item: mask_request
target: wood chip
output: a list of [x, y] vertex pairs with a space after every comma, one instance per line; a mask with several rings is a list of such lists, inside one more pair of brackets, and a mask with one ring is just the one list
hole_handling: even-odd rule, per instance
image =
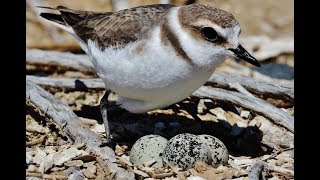
[[81, 167], [83, 165], [83, 161], [79, 160], [74, 160], [70, 161], [64, 162], [64, 165], [68, 167]]
[[82, 154], [82, 150], [78, 150], [77, 148], [73, 147], [72, 147], [68, 149], [63, 151], [61, 154], [57, 154], [54, 160], [54, 164], [59, 166], [63, 164], [63, 163], [72, 159]]
[[29, 146], [27, 147], [32, 146], [39, 144], [42, 144], [47, 138], [49, 136], [45, 135], [43, 136], [42, 136], [39, 138], [29, 142], [26, 142], [26, 146]]

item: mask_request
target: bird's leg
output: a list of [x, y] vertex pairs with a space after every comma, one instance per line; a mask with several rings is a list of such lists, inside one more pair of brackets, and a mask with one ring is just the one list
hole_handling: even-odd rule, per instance
[[108, 120], [108, 110], [110, 107], [108, 99], [108, 97], [111, 92], [110, 90], [107, 90], [103, 96], [100, 101], [100, 109], [103, 121], [105, 127], [106, 137], [106, 142], [102, 145], [100, 146], [107, 145], [111, 142], [111, 141], [109, 125]]

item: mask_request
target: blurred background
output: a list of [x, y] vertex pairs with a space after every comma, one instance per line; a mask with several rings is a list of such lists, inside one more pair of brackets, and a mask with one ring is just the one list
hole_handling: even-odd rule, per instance
[[[55, 49], [64, 50], [79, 50], [80, 48], [74, 39], [65, 32], [43, 21], [38, 15], [40, 13], [40, 9], [33, 7], [36, 5], [43, 5], [52, 6], [63, 5], [73, 9], [77, 9], [95, 11], [112, 11], [142, 5], [160, 3], [169, 3], [178, 5], [182, 5], [195, 1], [185, 0], [112, 0], [68, 0], [64, 1], [52, 0], [27, 0], [26, 18], [27, 35], [26, 42], [27, 48]], [[288, 37], [292, 37], [294, 33], [293, 29], [294, 25], [293, 14], [294, 4], [293, 0], [270, 1], [260, 0], [198, 0], [194, 3], [209, 4], [232, 13], [239, 22], [242, 28], [242, 37], [249, 36], [264, 35], [271, 38]]]
[[218, 70], [226, 73], [252, 77], [265, 80], [284, 79], [293, 82], [294, 76], [294, 16], [294, 1], [290, 0], [273, 1], [257, 0], [69, 0], [65, 1], [51, 0], [26, 0], [27, 5], [26, 12], [26, 47], [30, 49], [33, 48], [47, 50], [69, 51], [73, 53], [84, 53], [73, 37], [64, 31], [44, 21], [39, 15], [42, 10], [34, 6], [48, 6], [53, 7], [61, 5], [77, 10], [82, 10], [107, 12], [143, 5], [161, 3], [169, 3], [177, 5], [184, 5], [194, 3], [208, 4], [232, 13], [240, 23], [242, 29], [242, 33], [240, 38], [241, 44], [263, 64], [263, 68], [256, 68], [249, 66], [249, 69], [241, 67], [239, 72], [238, 63], [248, 67], [248, 64], [241, 61], [235, 64], [234, 61], [227, 60]]

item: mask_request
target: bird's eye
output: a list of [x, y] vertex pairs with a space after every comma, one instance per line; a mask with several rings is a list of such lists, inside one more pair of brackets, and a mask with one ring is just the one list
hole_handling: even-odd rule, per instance
[[217, 40], [219, 36], [218, 35], [217, 33], [213, 28], [209, 27], [205, 27], [201, 29], [202, 33], [206, 40], [213, 42]]

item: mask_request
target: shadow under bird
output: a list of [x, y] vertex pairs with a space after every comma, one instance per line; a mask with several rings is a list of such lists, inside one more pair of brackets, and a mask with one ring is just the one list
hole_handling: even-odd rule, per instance
[[[240, 25], [233, 15], [223, 10], [211, 6], [196, 4], [181, 6], [177, 6], [166, 4], [151, 5], [136, 7], [115, 12], [97, 12], [74, 10], [61, 6], [55, 8], [47, 7], [40, 7], [57, 11], [57, 13], [41, 13], [40, 16], [71, 34], [79, 43], [81, 47], [90, 58], [98, 75], [104, 82], [107, 90], [101, 100], [100, 105], [108, 142], [110, 141], [110, 136], [107, 113], [116, 107], [120, 107], [132, 113], [144, 113], [151, 110], [167, 107], [188, 97], [209, 79], [217, 66], [230, 57], [239, 58], [260, 67], [258, 61], [245, 50], [239, 43]], [[111, 91], [117, 93], [119, 97], [114, 104], [107, 101]]]

